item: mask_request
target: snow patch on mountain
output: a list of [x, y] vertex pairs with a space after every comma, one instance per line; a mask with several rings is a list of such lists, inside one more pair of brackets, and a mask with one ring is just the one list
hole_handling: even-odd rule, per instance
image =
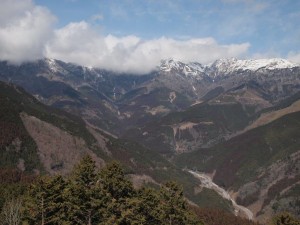
[[199, 63], [194, 62], [190, 63], [185, 63], [171, 59], [166, 60], [162, 60], [159, 70], [162, 72], [167, 73], [175, 72], [184, 74], [186, 76], [203, 77], [204, 73], [205, 74], [211, 77], [217, 77], [215, 76], [230, 74], [239, 71], [257, 71], [261, 69], [271, 70], [282, 69], [290, 69], [295, 67], [299, 67], [299, 65], [290, 62], [284, 59], [275, 58], [271, 59], [260, 59], [240, 60], [233, 58], [230, 59], [221, 59], [217, 60], [213, 63], [207, 65], [203, 65]]
[[173, 103], [177, 96], [176, 97], [176, 92], [170, 92], [169, 97], [170, 104], [171, 103]]
[[175, 72], [182, 73], [186, 76], [198, 76], [204, 72], [205, 68], [202, 64], [198, 63], [195, 62], [186, 64], [182, 62], [173, 60], [174, 59], [169, 59], [167, 60], [162, 60], [159, 69], [162, 72]]
[[55, 59], [48, 58], [44, 60], [47, 62], [45, 63], [47, 63], [50, 70], [55, 73], [59, 71], [58, 65], [56, 63]]
[[216, 70], [216, 72], [221, 73], [226, 73], [224, 74], [232, 73], [238, 71], [256, 71], [260, 69], [265, 69], [270, 70], [281, 69], [297, 67], [297, 65], [290, 62], [284, 59], [272, 58], [274, 59], [256, 59], [244, 60], [240, 60], [233, 58], [229, 59], [221, 59], [214, 62], [214, 63], [205, 67], [209, 69], [210, 70]]

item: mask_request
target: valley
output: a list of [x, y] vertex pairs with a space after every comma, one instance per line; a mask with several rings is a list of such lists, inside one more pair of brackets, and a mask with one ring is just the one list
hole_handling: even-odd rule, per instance
[[[185, 63], [173, 60], [165, 60], [153, 71], [147, 74], [118, 73], [97, 68], [89, 68], [53, 59], [46, 59], [15, 65], [4, 61], [0, 61], [1, 99], [1, 165], [3, 170], [19, 170], [27, 174], [59, 174], [68, 175], [75, 164], [86, 154], [90, 155], [100, 169], [113, 160], [120, 161], [124, 166], [126, 175], [131, 178], [136, 186], [146, 185], [156, 187], [168, 180], [175, 180], [182, 184], [185, 196], [194, 204], [203, 207], [219, 208], [232, 213], [238, 208], [246, 218], [264, 222], [277, 213], [283, 211], [289, 211], [299, 217], [299, 201], [300, 163], [299, 156], [300, 126], [299, 121], [300, 66], [281, 59], [259, 60], [240, 60], [234, 59], [220, 60], [208, 65], [197, 63]], [[194, 174], [190, 170], [198, 170], [207, 173], [216, 172], [212, 180], [205, 176]], [[234, 194], [234, 199], [229, 196], [229, 192]], [[208, 189], [198, 189], [201, 185]]]
[[234, 208], [234, 212], [236, 216], [239, 215], [245, 216], [247, 219], [252, 220], [253, 220], [253, 214], [250, 210], [243, 206], [237, 204], [227, 191], [217, 185], [218, 184], [213, 183], [212, 179], [206, 174], [197, 172], [195, 171], [189, 170], [188, 172], [192, 174], [194, 176], [198, 178], [201, 182], [201, 186], [204, 187], [214, 190], [220, 195], [224, 198], [229, 200], [231, 201]]
[[0, 225], [230, 225], [300, 225], [300, 1], [290, 0], [162, 0], [110, 0], [65, 0], [57, 1], [35, 0], [0, 0]]

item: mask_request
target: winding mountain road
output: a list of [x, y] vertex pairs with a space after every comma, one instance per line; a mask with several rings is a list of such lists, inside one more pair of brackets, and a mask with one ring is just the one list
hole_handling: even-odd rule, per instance
[[253, 220], [253, 213], [247, 208], [243, 206], [237, 204], [233, 198], [231, 197], [227, 191], [216, 184], [212, 181], [211, 177], [208, 176], [208, 175], [190, 170], [186, 170], [201, 181], [201, 186], [204, 187], [214, 190], [220, 195], [224, 198], [231, 201], [234, 208], [235, 208], [235, 212], [236, 216], [239, 212], [241, 212], [247, 216], [249, 220]]

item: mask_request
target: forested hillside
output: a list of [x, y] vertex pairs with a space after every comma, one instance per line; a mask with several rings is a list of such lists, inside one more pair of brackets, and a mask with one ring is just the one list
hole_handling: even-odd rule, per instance
[[28, 185], [32, 182], [40, 175], [65, 175], [69, 174], [73, 167], [81, 158], [85, 154], [89, 154], [95, 160], [98, 167], [102, 167], [114, 159], [120, 161], [124, 167], [126, 173], [135, 186], [139, 187], [145, 185], [156, 187], [171, 179], [180, 183], [183, 187], [184, 195], [198, 205], [205, 205], [209, 202], [209, 206], [220, 208], [229, 211], [231, 210], [230, 202], [224, 200], [213, 191], [207, 192], [195, 192], [200, 183], [189, 174], [183, 171], [158, 154], [149, 150], [138, 144], [128, 140], [117, 139], [94, 128], [85, 124], [80, 118], [44, 105], [40, 103], [34, 98], [22, 89], [14, 85], [0, 82], [0, 100], [2, 107], [0, 110], [1, 129], [0, 180], [1, 178], [0, 191], [0, 208], [2, 208], [10, 198], [15, 196], [15, 193], [22, 194], [26, 192]]
[[255, 214], [257, 218], [266, 218], [271, 214], [283, 211], [288, 211], [298, 215], [300, 207], [299, 202], [299, 183], [300, 177], [299, 172], [300, 164], [299, 143], [300, 139], [299, 132], [299, 112], [294, 112], [286, 115], [265, 125], [246, 132], [212, 148], [204, 149], [180, 155], [176, 159], [176, 163], [183, 167], [187, 167], [214, 174], [213, 178], [216, 183], [235, 193], [239, 204], [246, 206]]
[[[168, 182], [156, 188], [144, 187], [135, 189], [118, 163], [114, 162], [99, 170], [90, 156], [85, 156], [80, 163], [76, 165], [69, 176], [64, 177], [60, 175], [52, 176], [39, 176], [21, 189], [10, 189], [12, 193], [7, 193], [6, 200], [3, 206], [1, 215], [3, 224], [95, 224], [129, 224], [176, 224], [181, 225], [204, 224], [203, 221], [207, 222], [206, 224], [214, 225], [220, 215], [225, 219], [222, 223], [225, 225], [234, 221], [234, 224], [254, 224], [252, 222], [235, 217], [230, 214], [225, 214], [221, 211], [204, 210], [194, 206], [190, 207], [183, 195], [183, 191], [180, 185], [174, 182]], [[207, 219], [212, 216], [216, 218]]]
[[[130, 182], [119, 163], [113, 162], [101, 169], [97, 168], [94, 162], [90, 156], [85, 156], [74, 168], [69, 176], [39, 176], [29, 182], [20, 185], [23, 181], [15, 182], [23, 188], [11, 189], [6, 194], [6, 200], [2, 208], [1, 215], [2, 224], [21, 224], [25, 225], [46, 224], [76, 224], [89, 225], [93, 224], [118, 225], [129, 225], [133, 224], [140, 225], [170, 225], [239, 225], [260, 225], [251, 221], [234, 216], [221, 210], [205, 208], [190, 205], [183, 195], [183, 190], [181, 186], [175, 182], [170, 181], [165, 183], [159, 187], [153, 188], [144, 186], [138, 189], [134, 188], [132, 182]], [[287, 213], [282, 213], [270, 220], [269, 225], [297, 225], [300, 223], [293, 216]]]

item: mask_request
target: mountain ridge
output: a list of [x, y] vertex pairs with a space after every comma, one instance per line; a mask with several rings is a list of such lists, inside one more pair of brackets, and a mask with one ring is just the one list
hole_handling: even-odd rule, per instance
[[[141, 127], [170, 113], [184, 111], [196, 104], [204, 101], [210, 104], [230, 104], [233, 100], [240, 103], [245, 108], [252, 108], [256, 111], [272, 106], [297, 92], [300, 88], [299, 67], [290, 64], [283, 60], [276, 60], [277, 64], [288, 65], [288, 68], [280, 69], [273, 65], [272, 70], [261, 69], [257, 71], [241, 70], [215, 76], [216, 72], [211, 71], [207, 74], [208, 69], [198, 63], [186, 64], [172, 60], [165, 60], [162, 64], [161, 70], [146, 75], [120, 74], [95, 68], [90, 68], [52, 59], [45, 59], [30, 63], [26, 63], [19, 66], [10, 65], [6, 62], [0, 62], [0, 80], [17, 84], [21, 86], [43, 103], [62, 109], [79, 116], [88, 122], [115, 135], [123, 135], [129, 128]], [[240, 60], [232, 59], [225, 62], [240, 63]], [[264, 60], [263, 63], [274, 63], [274, 60]], [[241, 62], [254, 62], [250, 60]], [[217, 66], [212, 64], [211, 68]]]
[[295, 67], [299, 67], [300, 65], [292, 63], [287, 60], [281, 58], [261, 59], [253, 59], [241, 60], [234, 58], [228, 59], [219, 59], [211, 63], [207, 64], [203, 64], [196, 62], [185, 63], [171, 59], [161, 61], [161, 65], [158, 67], [160, 71], [166, 72], [170, 72], [172, 70], [178, 71], [180, 70], [186, 75], [192, 75], [196, 76], [203, 73], [211, 77], [215, 77], [224, 74], [228, 74], [239, 71], [245, 71], [247, 70], [252, 71], [256, 71], [262, 69], [272, 70], [277, 69], [284, 69], [288, 68], [290, 69]]
[[[48, 107], [66, 111], [80, 120], [85, 128], [81, 128], [74, 124], [75, 129], [69, 132], [82, 132], [95, 151], [102, 160], [106, 161], [110, 158], [121, 160], [131, 172], [138, 170], [140, 180], [146, 174], [148, 180], [152, 179], [156, 182], [161, 182], [169, 176], [179, 178], [186, 186], [188, 195], [192, 197], [195, 202], [199, 203], [207, 200], [206, 192], [199, 192], [187, 183], [193, 182], [179, 170], [180, 162], [171, 160], [187, 152], [193, 153], [200, 150], [205, 152], [209, 149], [230, 145], [230, 149], [238, 149], [239, 140], [247, 140], [245, 134], [252, 134], [265, 129], [272, 141], [274, 136], [270, 124], [282, 124], [283, 118], [290, 118], [291, 105], [299, 100], [300, 80], [300, 67], [289, 66], [281, 68], [285, 61], [277, 61], [280, 65], [271, 65], [268, 70], [264, 67], [258, 70], [240, 69], [214, 75], [219, 71], [209, 71], [199, 63], [187, 64], [180, 62], [166, 61], [161, 70], [138, 76], [134, 74], [120, 74], [95, 68], [90, 68], [51, 59], [45, 59], [30, 63], [25, 63], [19, 66], [11, 65], [6, 62], [0, 62], [0, 80], [15, 85], [21, 86], [27, 92], [34, 96], [31, 101], [44, 103]], [[35, 135], [42, 132], [48, 136], [57, 133], [56, 139], [63, 137], [67, 140], [71, 138], [63, 134], [65, 122], [55, 124], [59, 130], [46, 123], [53, 120], [47, 113], [37, 113], [44, 116], [37, 119], [27, 112], [27, 114], [17, 114], [18, 120], [28, 126], [45, 127], [45, 129], [30, 130], [39, 146], [45, 146]], [[48, 171], [62, 169], [65, 161], [61, 160], [63, 154], [45, 149], [39, 152], [52, 161], [47, 166]], [[271, 123], [256, 127], [255, 122], [262, 113], [269, 113]], [[247, 190], [247, 181], [231, 180], [223, 180], [231, 186], [246, 185], [245, 190]], [[240, 202], [248, 205], [252, 197], [251, 193], [245, 195], [239, 192]], [[230, 164], [216, 165], [221, 166], [226, 178], [226, 174], [230, 174]], [[270, 196], [264, 196], [265, 204], [270, 206], [269, 201], [274, 201], [274, 195], [270, 190]], [[207, 163], [204, 159], [195, 157], [196, 163], [203, 166]], [[22, 161], [12, 161], [22, 169], [27, 163]], [[252, 148], [253, 156], [249, 162], [257, 160], [255, 156], [259, 154]], [[74, 141], [80, 149], [83, 146], [78, 138]], [[287, 137], [283, 135], [283, 143], [292, 143]], [[230, 63], [242, 65], [240, 61], [232, 59]], [[222, 206], [230, 210], [229, 204], [223, 201]], [[283, 153], [277, 158], [285, 163]], [[255, 127], [243, 133], [244, 129], [249, 128], [253, 123]], [[102, 148], [98, 149], [92, 144], [97, 142]], [[281, 185], [282, 181], [278, 179], [278, 183], [273, 189]], [[269, 145], [261, 141], [263, 149]], [[227, 158], [228, 151], [220, 152]], [[18, 146], [18, 142], [13, 142], [12, 146]], [[52, 159], [50, 152], [57, 156]], [[45, 147], [52, 148], [46, 142]], [[213, 193], [211, 197], [219, 199]], [[278, 113], [280, 117], [272, 116]], [[55, 143], [62, 145], [63, 141]], [[289, 129], [295, 125], [291, 123]], [[216, 177], [220, 178], [219, 171]], [[287, 180], [291, 183], [295, 180]], [[112, 133], [115, 137], [108, 135]]]

